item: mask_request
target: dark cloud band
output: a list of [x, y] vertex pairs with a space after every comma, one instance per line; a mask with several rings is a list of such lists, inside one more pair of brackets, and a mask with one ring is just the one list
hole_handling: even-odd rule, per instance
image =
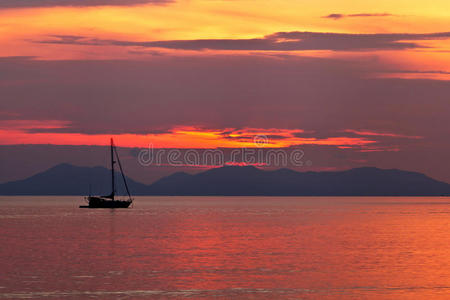
[[345, 14], [334, 13], [321, 17], [324, 18], [325, 18], [337, 20], [344, 18], [351, 17], [386, 17], [393, 16], [392, 14], [386, 13], [367, 13], [349, 14]]
[[149, 41], [140, 42], [136, 41], [114, 40], [109, 40], [85, 37], [81, 36], [69, 36], [55, 35], [48, 39], [37, 41], [35, 43], [58, 44], [92, 45], [97, 46], [108, 45], [117, 46], [134, 46], [152, 48], [160, 48], [186, 50], [203, 50], [207, 49], [216, 50], [281, 51], [320, 50], [345, 51], [391, 50], [397, 50], [427, 47], [413, 41], [441, 39], [446, 39], [450, 38], [450, 32], [419, 34], [393, 33], [394, 34], [354, 34], [334, 33], [312, 32], [295, 32], [280, 32], [269, 35], [262, 38], [246, 39], [209, 39], [187, 40]]
[[45, 7], [70, 6], [78, 7], [93, 6], [124, 6], [146, 4], [164, 4], [172, 1], [170, 0], [0, 0], [0, 9], [11, 8], [22, 8]]

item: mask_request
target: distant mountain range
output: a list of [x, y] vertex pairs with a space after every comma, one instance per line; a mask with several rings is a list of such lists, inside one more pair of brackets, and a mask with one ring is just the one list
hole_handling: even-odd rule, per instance
[[[210, 169], [204, 172], [193, 175], [182, 172], [176, 173], [161, 179], [150, 185], [142, 184], [127, 177], [127, 182], [133, 195], [203, 195], [288, 196], [437, 196], [450, 194], [450, 184], [434, 180], [421, 173], [390, 169], [383, 169], [367, 167], [334, 172], [298, 172], [288, 169], [283, 169], [268, 171], [249, 166], [242, 167], [234, 166]], [[102, 167], [80, 167], [67, 164], [60, 164], [34, 176], [21, 180], [0, 184], [0, 195], [88, 195], [90, 185], [92, 194], [108, 194], [110, 190], [110, 170]], [[125, 189], [119, 173], [117, 177], [117, 194], [125, 194]]]

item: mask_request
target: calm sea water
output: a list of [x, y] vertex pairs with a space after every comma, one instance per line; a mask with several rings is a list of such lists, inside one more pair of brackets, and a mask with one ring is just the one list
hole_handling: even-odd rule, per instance
[[0, 197], [0, 298], [109, 299], [181, 299], [332, 299], [336, 298], [369, 299], [444, 299], [450, 295], [450, 199], [417, 197], [403, 198], [374, 197], [370, 198], [250, 197], [137, 197], [134, 209], [111, 210], [105, 209], [90, 210], [77, 208], [82, 202], [81, 197]]

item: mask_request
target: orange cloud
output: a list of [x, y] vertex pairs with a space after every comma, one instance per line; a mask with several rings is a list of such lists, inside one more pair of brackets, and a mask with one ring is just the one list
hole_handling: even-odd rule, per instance
[[205, 129], [193, 127], [177, 127], [167, 132], [148, 134], [92, 134], [57, 132], [51, 132], [55, 129], [64, 129], [68, 127], [69, 122], [50, 120], [44, 121], [28, 120], [0, 121], [0, 145], [23, 144], [45, 144], [68, 145], [108, 145], [109, 137], [113, 137], [118, 141], [118, 145], [125, 147], [147, 147], [151, 145], [156, 148], [237, 148], [246, 147], [253, 148], [257, 147], [278, 148], [300, 145], [356, 146], [369, 145], [377, 142], [366, 138], [340, 137], [330, 137], [321, 139], [312, 137], [297, 137], [305, 131], [296, 129], [282, 129], [272, 128], [268, 129], [252, 128], [235, 129], [231, 128], [218, 130]]

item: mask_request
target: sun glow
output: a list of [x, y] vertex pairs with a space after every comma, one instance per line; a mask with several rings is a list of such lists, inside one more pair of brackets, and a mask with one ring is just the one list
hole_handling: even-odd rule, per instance
[[332, 137], [324, 138], [304, 137], [298, 136], [304, 131], [295, 129], [272, 129], [250, 128], [237, 129], [229, 128], [222, 130], [211, 130], [192, 127], [176, 127], [166, 133], [150, 134], [91, 134], [52, 132], [69, 128], [67, 122], [45, 121], [31, 121], [25, 122], [7, 122], [9, 128], [0, 125], [0, 145], [23, 144], [44, 144], [67, 145], [108, 145], [110, 137], [114, 137], [122, 147], [146, 147], [150, 146], [156, 148], [240, 148], [244, 147], [253, 148], [257, 147], [274, 148], [280, 148], [301, 145], [360, 146], [376, 143], [376, 141], [365, 137]]

